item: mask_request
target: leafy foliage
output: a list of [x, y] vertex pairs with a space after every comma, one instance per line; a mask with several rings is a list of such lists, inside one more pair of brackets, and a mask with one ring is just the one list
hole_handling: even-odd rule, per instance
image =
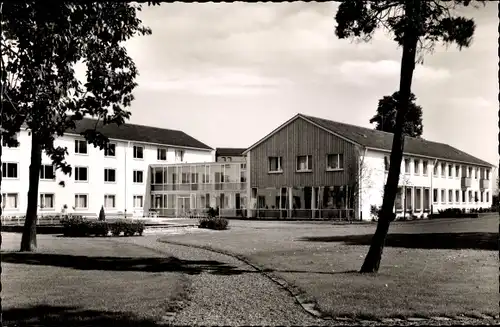
[[[25, 2], [4, 2], [3, 7], [1, 47], [3, 52], [1, 77], [5, 95], [2, 118], [3, 124], [2, 137], [13, 143], [14, 136], [23, 127], [29, 130], [39, 143], [41, 147], [53, 161], [57, 169], [61, 169], [65, 173], [71, 173], [71, 168], [65, 160], [67, 148], [54, 145], [55, 136], [61, 136], [67, 131], [75, 128], [75, 123], [86, 116], [94, 117], [104, 124], [122, 124], [131, 114], [125, 110], [133, 99], [132, 91], [136, 85], [134, 80], [138, 72], [132, 59], [128, 55], [123, 42], [138, 34], [143, 35], [151, 34], [151, 30], [143, 26], [136, 12], [142, 9], [139, 4], [112, 2], [78, 3], [64, 2], [53, 5], [49, 11], [43, 3], [32, 1]], [[109, 140], [97, 129], [81, 132], [87, 141], [97, 147], [104, 148]], [[78, 62], [86, 66], [86, 82], [80, 82], [75, 73], [75, 66]]]
[[229, 222], [226, 218], [218, 217], [216, 217], [212, 218], [208, 217], [206, 218], [200, 218], [199, 221], [199, 228], [211, 229], [216, 230], [223, 230], [227, 229]]
[[[369, 122], [376, 125], [375, 128], [377, 130], [394, 133], [395, 129], [397, 111], [400, 105], [399, 102], [400, 97], [398, 91], [389, 96], [385, 96], [381, 99], [379, 101], [376, 114], [371, 118]], [[412, 137], [421, 137], [423, 132], [422, 113], [422, 107], [415, 103], [416, 99], [415, 95], [411, 93], [408, 105], [408, 109], [405, 116], [405, 121], [403, 127], [403, 134]]]
[[67, 217], [61, 220], [61, 224], [63, 225], [63, 232], [64, 236], [73, 237], [98, 236], [106, 236], [110, 233], [114, 236], [118, 236], [122, 234], [125, 236], [142, 235], [144, 230], [144, 225], [142, 222], [123, 220], [118, 220], [113, 222], [109, 222], [96, 220], [88, 220], [81, 217]]

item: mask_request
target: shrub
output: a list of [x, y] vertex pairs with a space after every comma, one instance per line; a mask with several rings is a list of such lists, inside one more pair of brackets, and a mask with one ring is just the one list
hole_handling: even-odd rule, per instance
[[105, 221], [105, 214], [103, 206], [102, 205], [99, 213], [99, 221]]
[[199, 219], [199, 228], [203, 228], [217, 230], [223, 230], [227, 229], [228, 223], [229, 223], [227, 219], [225, 218], [218, 217], [212, 218], [206, 217], [208, 218], [203, 218]]
[[207, 214], [208, 218], [214, 218], [218, 216], [219, 214], [219, 210], [218, 206], [217, 208], [210, 207], [207, 211]]
[[66, 217], [61, 220], [63, 227], [63, 232], [64, 236], [78, 237], [89, 236], [107, 236], [110, 231], [113, 236], [118, 236], [122, 233], [126, 236], [132, 236], [135, 234], [142, 235], [144, 230], [144, 224], [141, 222], [124, 220], [120, 220], [115, 222], [110, 222], [95, 220], [87, 220], [80, 217]]
[[472, 209], [471, 208], [470, 213], [465, 213], [465, 209], [455, 208], [449, 208], [442, 210], [438, 210], [438, 214], [432, 214], [428, 215], [428, 219], [436, 218], [478, 218], [477, 209]]

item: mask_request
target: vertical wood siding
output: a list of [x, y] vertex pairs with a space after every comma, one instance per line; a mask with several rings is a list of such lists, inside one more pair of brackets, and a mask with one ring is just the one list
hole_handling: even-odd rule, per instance
[[[353, 175], [349, 170], [356, 169], [356, 145], [331, 134], [316, 126], [302, 119], [298, 118], [250, 151], [251, 166], [250, 170], [251, 178], [251, 186], [260, 188], [271, 187], [293, 187], [316, 186], [328, 186], [345, 185]], [[344, 170], [333, 172], [326, 171], [327, 165], [327, 155], [336, 153], [342, 153], [344, 157]], [[296, 172], [296, 161], [298, 155], [312, 155], [312, 172]], [[268, 157], [281, 156], [283, 173], [275, 174], [268, 172], [269, 163]]]

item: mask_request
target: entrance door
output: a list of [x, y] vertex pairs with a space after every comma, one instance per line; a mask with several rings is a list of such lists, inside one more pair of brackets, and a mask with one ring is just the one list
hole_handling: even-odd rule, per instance
[[190, 210], [190, 197], [180, 197], [180, 195], [177, 199], [177, 216], [186, 217], [187, 217]]

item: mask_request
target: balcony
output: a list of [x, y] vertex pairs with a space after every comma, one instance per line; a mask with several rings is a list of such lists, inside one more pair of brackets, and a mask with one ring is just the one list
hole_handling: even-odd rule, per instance
[[480, 179], [480, 189], [482, 190], [487, 189], [489, 188], [490, 180], [488, 179]]
[[471, 186], [471, 178], [467, 177], [462, 177], [461, 182], [461, 188], [463, 189], [472, 187]]

